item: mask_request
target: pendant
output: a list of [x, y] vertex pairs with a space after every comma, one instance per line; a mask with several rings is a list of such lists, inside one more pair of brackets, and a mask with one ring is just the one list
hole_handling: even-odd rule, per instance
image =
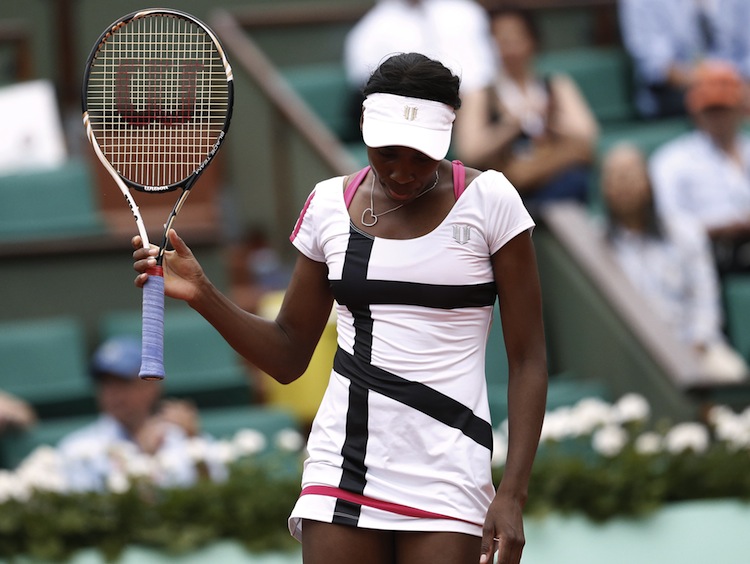
[[361, 218], [361, 224], [367, 227], [371, 227], [375, 225], [378, 221], [378, 217], [374, 214], [372, 208], [368, 206], [363, 212]]

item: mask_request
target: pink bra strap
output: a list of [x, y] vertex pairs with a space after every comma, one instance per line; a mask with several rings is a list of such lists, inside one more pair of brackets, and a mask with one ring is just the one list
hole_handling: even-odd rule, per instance
[[345, 189], [344, 196], [346, 208], [348, 209], [356, 191], [359, 186], [369, 171], [371, 166], [368, 165], [357, 173], [351, 180]]
[[456, 200], [460, 197], [466, 188], [465, 183], [465, 168], [462, 162], [458, 160], [454, 160], [452, 163], [453, 170], [454, 188], [454, 193]]

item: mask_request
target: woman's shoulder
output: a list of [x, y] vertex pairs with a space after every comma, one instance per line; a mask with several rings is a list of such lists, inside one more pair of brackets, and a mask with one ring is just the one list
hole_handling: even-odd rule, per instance
[[326, 200], [340, 200], [349, 181], [354, 175], [349, 176], [337, 176], [324, 179], [317, 182], [311, 192], [311, 196], [317, 201]]
[[489, 199], [494, 200], [505, 200], [509, 198], [520, 199], [518, 192], [512, 184], [502, 172], [494, 169], [479, 170], [473, 169], [467, 169], [466, 178], [466, 192], [473, 193], [485, 200]]
[[500, 171], [493, 169], [488, 169], [480, 170], [466, 167], [466, 183], [467, 187], [474, 183], [480, 186], [510, 185], [510, 183], [504, 174]]

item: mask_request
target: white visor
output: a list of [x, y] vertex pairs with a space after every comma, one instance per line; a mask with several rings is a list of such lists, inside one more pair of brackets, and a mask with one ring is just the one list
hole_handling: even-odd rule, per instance
[[455, 113], [452, 107], [440, 102], [385, 93], [375, 93], [367, 96], [363, 104], [363, 120], [362, 131], [364, 143], [369, 147], [404, 146], [420, 151], [434, 160], [442, 160], [447, 154], [451, 141], [452, 126], [455, 119]]

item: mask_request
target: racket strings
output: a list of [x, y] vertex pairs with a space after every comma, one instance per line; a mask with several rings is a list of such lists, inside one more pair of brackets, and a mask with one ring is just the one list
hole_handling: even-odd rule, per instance
[[90, 72], [87, 100], [90, 123], [102, 151], [117, 172], [129, 180], [146, 187], [163, 187], [179, 183], [200, 169], [222, 135], [230, 103], [226, 69], [222, 55], [209, 35], [193, 22], [169, 15], [155, 14], [131, 20], [109, 35], [100, 47]]

